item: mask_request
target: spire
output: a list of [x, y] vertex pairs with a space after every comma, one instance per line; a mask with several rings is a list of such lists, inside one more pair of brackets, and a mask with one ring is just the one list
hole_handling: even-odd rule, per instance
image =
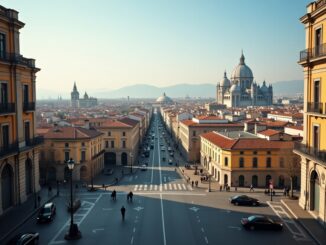
[[74, 82], [73, 91], [77, 91], [76, 82]]
[[224, 72], [224, 78], [227, 78], [226, 69]]
[[245, 58], [243, 54], [243, 49], [241, 52], [240, 63], [240, 65], [244, 65], [245, 63], [244, 62]]

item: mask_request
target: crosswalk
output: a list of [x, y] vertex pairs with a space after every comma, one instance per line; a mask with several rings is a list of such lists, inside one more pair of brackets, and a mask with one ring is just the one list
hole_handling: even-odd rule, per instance
[[152, 184], [143, 184], [135, 185], [134, 187], [134, 191], [182, 191], [193, 190], [188, 184], [188, 186], [182, 183], [166, 183], [158, 185]]

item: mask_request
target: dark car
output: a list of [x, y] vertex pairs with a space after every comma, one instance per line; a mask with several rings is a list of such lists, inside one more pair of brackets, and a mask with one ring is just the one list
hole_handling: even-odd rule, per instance
[[241, 224], [242, 224], [244, 228], [252, 230], [281, 230], [283, 229], [283, 225], [282, 222], [274, 220], [266, 216], [254, 215], [255, 216], [250, 216], [247, 218], [242, 218], [241, 220]]
[[7, 244], [10, 245], [25, 245], [38, 244], [39, 240], [39, 233], [33, 232], [28, 232], [30, 233], [20, 234], [11, 239]]
[[38, 223], [52, 221], [54, 219], [56, 212], [56, 207], [54, 203], [52, 202], [48, 203], [47, 203], [41, 208], [37, 218], [37, 221]]
[[250, 197], [245, 195], [238, 195], [230, 198], [230, 203], [231, 203], [238, 206], [239, 205], [245, 205], [256, 206], [260, 205], [260, 204], [259, 200]]

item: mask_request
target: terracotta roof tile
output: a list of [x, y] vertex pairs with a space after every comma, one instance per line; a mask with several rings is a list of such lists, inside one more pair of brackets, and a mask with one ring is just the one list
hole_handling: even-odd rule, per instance
[[214, 132], [210, 132], [202, 134], [201, 133], [201, 137], [206, 139], [216, 145], [220, 147], [220, 148], [229, 149], [235, 144], [237, 140], [228, 138], [220, 134], [218, 134]]
[[275, 135], [280, 133], [281, 132], [276, 130], [270, 129], [266, 129], [268, 130], [264, 130], [259, 132], [258, 133], [262, 135], [269, 136]]
[[102, 133], [95, 130], [92, 130], [79, 127], [55, 127], [44, 134], [44, 139], [88, 139], [98, 137], [98, 136], [102, 135]]

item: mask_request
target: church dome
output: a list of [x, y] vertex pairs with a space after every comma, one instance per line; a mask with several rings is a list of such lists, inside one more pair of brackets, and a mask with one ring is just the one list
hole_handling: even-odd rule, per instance
[[230, 81], [227, 77], [226, 72], [224, 72], [224, 76], [222, 80], [221, 80], [219, 84], [220, 84], [221, 87], [230, 87], [231, 86], [231, 82]]
[[173, 100], [169, 97], [165, 95], [167, 94], [163, 93], [163, 95], [157, 98], [156, 102], [163, 104], [169, 104], [173, 103]]
[[232, 73], [231, 78], [231, 80], [237, 80], [248, 79], [253, 79], [253, 74], [251, 70], [245, 63], [245, 58], [243, 54], [242, 54], [240, 58], [240, 62], [235, 68]]
[[241, 87], [236, 84], [233, 84], [230, 89], [230, 92], [233, 93], [240, 93], [241, 92], [240, 88]]
[[262, 87], [261, 85], [261, 89], [260, 89], [263, 93], [267, 93], [268, 91], [268, 86], [267, 88], [266, 83], [264, 80]]

